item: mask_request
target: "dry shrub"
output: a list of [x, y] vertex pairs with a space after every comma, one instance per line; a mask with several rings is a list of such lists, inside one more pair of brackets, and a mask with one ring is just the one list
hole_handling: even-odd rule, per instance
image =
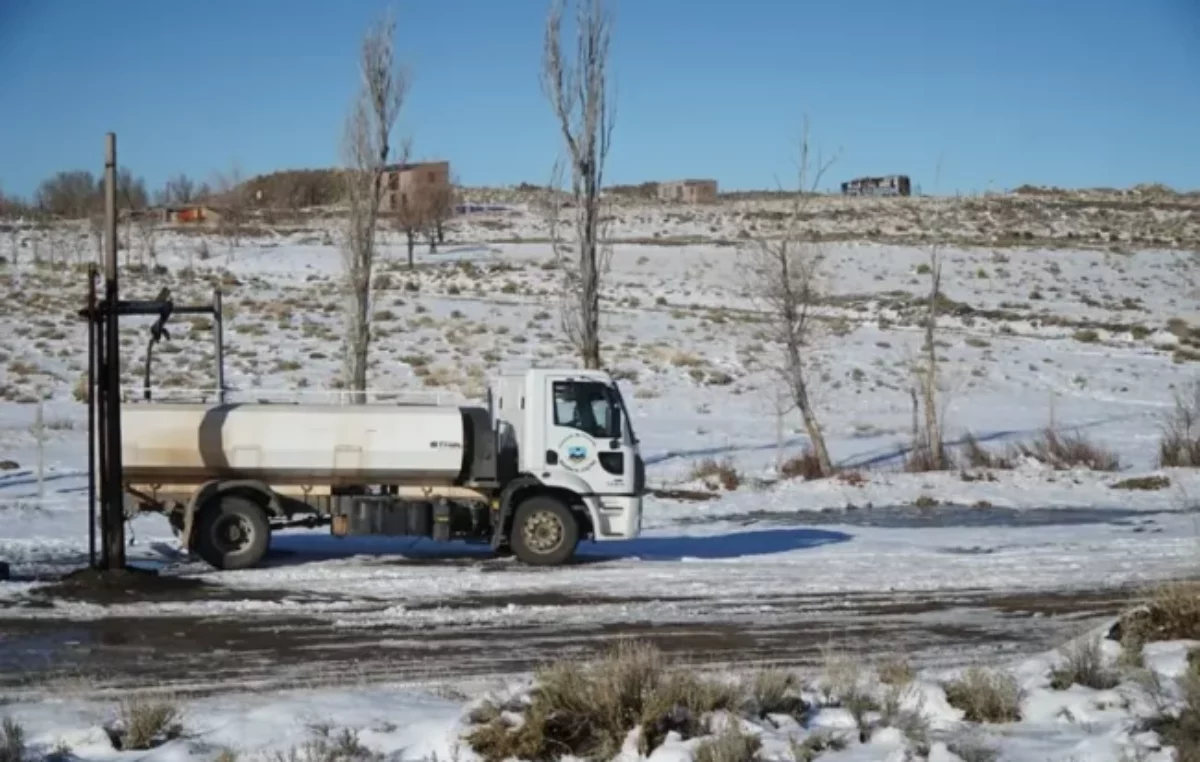
[[879, 667], [878, 672], [880, 681], [886, 685], [906, 686], [916, 680], [916, 671], [908, 660], [902, 656], [894, 655], [885, 659]]
[[848, 743], [845, 737], [824, 729], [820, 729], [812, 733], [799, 742], [792, 740], [790, 744], [792, 756], [795, 762], [813, 762], [821, 755], [828, 751], [840, 751], [846, 748]]
[[974, 468], [981, 468], [1007, 470], [1014, 468], [1014, 462], [1009, 454], [998, 454], [984, 448], [978, 441], [973, 434], [968, 434], [963, 441], [963, 458], [967, 466]]
[[1159, 448], [1159, 462], [1162, 467], [1200, 467], [1200, 382], [1193, 382], [1188, 391], [1176, 393], [1174, 408], [1164, 423]]
[[1125, 650], [1125, 660], [1137, 663], [1144, 645], [1150, 642], [1180, 640], [1200, 640], [1200, 584], [1192, 582], [1178, 582], [1161, 585], [1153, 591], [1144, 605], [1122, 615], [1114, 629], [1112, 636], [1119, 640]]
[[466, 738], [475, 752], [489, 762], [500, 762], [511, 757], [538, 762], [550, 762], [568, 754], [597, 761], [610, 759], [620, 751], [626, 737], [633, 728], [641, 728], [641, 751], [648, 754], [673, 730], [686, 738], [700, 735], [703, 715], [719, 710], [739, 709], [743, 698], [739, 687], [703, 679], [692, 673], [666, 665], [659, 650], [647, 644], [623, 642], [599, 659], [591, 662], [560, 662], [539, 671], [529, 705], [520, 707], [524, 722], [513, 728], [495, 706], [486, 708]]
[[1110, 485], [1112, 489], [1125, 490], [1156, 491], [1167, 488], [1172, 484], [1168, 477], [1160, 475], [1152, 475], [1143, 477], [1134, 477], [1122, 480], [1114, 484]]
[[867, 715], [880, 708], [873, 695], [872, 684], [859, 659], [826, 648], [823, 655], [823, 672], [821, 680], [821, 690], [826, 704], [842, 706], [850, 713], [858, 728], [860, 742], [865, 742], [869, 737], [871, 729], [867, 721]]
[[1068, 646], [1063, 652], [1064, 662], [1059, 667], [1052, 669], [1050, 686], [1056, 690], [1065, 690], [1076, 684], [1099, 690], [1108, 690], [1117, 686], [1121, 680], [1119, 674], [1105, 664], [1100, 638], [1090, 638]]
[[693, 755], [694, 762], [751, 762], [757, 759], [761, 746], [761, 739], [756, 735], [744, 731], [738, 721], [730, 721], [722, 733], [697, 745]]
[[976, 667], [971, 667], [960, 677], [947, 683], [944, 687], [948, 702], [953, 706], [963, 711], [967, 721], [982, 723], [987, 722], [994, 723], [1015, 722], [1021, 719], [1020, 703], [1023, 697], [1019, 685], [1013, 677], [1006, 672]]
[[[383, 755], [368, 748], [361, 743], [357, 732], [346, 727], [335, 733], [332, 725], [318, 724], [309, 727], [311, 737], [301, 745], [292, 747], [287, 752], [276, 752], [268, 758], [268, 762], [381, 762]], [[221, 753], [224, 757], [228, 750]]]
[[179, 723], [180, 708], [169, 700], [157, 700], [136, 699], [122, 703], [118, 729], [109, 734], [117, 750], [149, 750], [179, 736], [183, 729]]
[[0, 762], [24, 762], [26, 755], [25, 735], [23, 727], [14, 720], [6, 717], [0, 725]]
[[946, 470], [953, 470], [955, 466], [954, 459], [943, 445], [940, 460], [937, 456], [929, 442], [927, 437], [920, 435], [914, 439], [911, 449], [905, 458], [903, 466], [905, 471], [911, 473], [923, 473]]
[[1179, 687], [1182, 700], [1181, 705], [1173, 711], [1164, 713], [1150, 721], [1149, 729], [1159, 734], [1164, 744], [1175, 747], [1175, 759], [1179, 762], [1200, 762], [1200, 660], [1190, 659], [1189, 669], [1179, 679]]
[[826, 475], [822, 472], [820, 461], [812, 451], [806, 447], [802, 453], [787, 460], [781, 465], [780, 473], [785, 479], [802, 478], [806, 480], [819, 479]]
[[798, 685], [798, 681], [794, 673], [780, 669], [759, 670], [747, 683], [747, 712], [762, 719], [771, 714], [782, 714], [800, 717], [807, 711], [806, 703], [793, 691]]
[[713, 458], [705, 458], [696, 463], [691, 470], [691, 480], [706, 480], [714, 479], [729, 491], [736, 490], [741, 484], [741, 477], [731, 459], [726, 459], [719, 461]]
[[1034, 459], [1057, 470], [1065, 470], [1082, 467], [1098, 471], [1116, 471], [1120, 467], [1119, 458], [1115, 453], [1089, 441], [1081, 434], [1063, 434], [1053, 427], [1047, 427], [1031, 443], [1018, 446], [1017, 450], [1020, 454]]

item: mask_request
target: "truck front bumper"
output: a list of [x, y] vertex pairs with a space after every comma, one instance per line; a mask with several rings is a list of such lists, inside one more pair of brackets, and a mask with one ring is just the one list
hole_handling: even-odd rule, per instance
[[594, 540], [601, 541], [636, 538], [640, 533], [642, 521], [642, 498], [638, 496], [605, 496], [586, 497], [594, 528]]

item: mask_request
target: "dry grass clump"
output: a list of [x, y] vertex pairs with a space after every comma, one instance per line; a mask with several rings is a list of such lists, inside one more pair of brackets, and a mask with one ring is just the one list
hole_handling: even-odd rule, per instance
[[[309, 727], [311, 737], [301, 745], [293, 747], [285, 752], [276, 752], [268, 758], [268, 762], [381, 762], [383, 755], [364, 746], [360, 741], [357, 731], [345, 728], [335, 733], [332, 725], [318, 724]], [[226, 750], [222, 755], [230, 753]]]
[[619, 752], [630, 730], [641, 728], [641, 752], [646, 755], [674, 730], [686, 738], [701, 734], [703, 715], [720, 710], [735, 710], [743, 703], [740, 686], [705, 680], [692, 673], [667, 666], [660, 652], [651, 645], [625, 642], [594, 662], [560, 662], [539, 671], [529, 704], [518, 708], [523, 716], [519, 724], [508, 721], [502, 708], [488, 704], [472, 719], [476, 726], [466, 737], [473, 750], [489, 762], [497, 762], [514, 757], [535, 762], [549, 762], [570, 755], [598, 761], [610, 759]]
[[1105, 663], [1100, 638], [1091, 638], [1068, 646], [1063, 653], [1064, 660], [1062, 664], [1051, 671], [1051, 687], [1056, 690], [1065, 690], [1076, 684], [1098, 690], [1110, 690], [1120, 683], [1120, 675]]
[[943, 685], [949, 703], [964, 712], [966, 721], [981, 723], [996, 723], [1015, 722], [1021, 719], [1020, 705], [1023, 695], [1014, 677], [1005, 672], [977, 667], [971, 667], [962, 676]]
[[1126, 660], [1138, 663], [1144, 644], [1151, 642], [1177, 640], [1200, 640], [1200, 583], [1190, 582], [1179, 582], [1162, 585], [1153, 591], [1144, 605], [1123, 615], [1114, 628], [1113, 636], [1120, 641], [1125, 651]]
[[717, 460], [711, 457], [702, 459], [693, 465], [690, 475], [690, 479], [707, 481], [714, 480], [727, 490], [732, 491], [737, 489], [742, 482], [741, 475], [733, 464], [731, 459]]
[[790, 458], [781, 464], [780, 475], [787, 479], [798, 478], [813, 480], [823, 478], [824, 474], [819, 461], [811, 449], [806, 447], [800, 454]]
[[881, 663], [878, 669], [879, 680], [885, 685], [902, 686], [908, 685], [916, 679], [916, 672], [911, 663], [905, 658], [901, 656], [890, 656]]
[[694, 762], [752, 762], [757, 759], [761, 748], [761, 739], [756, 735], [744, 731], [738, 722], [734, 721], [729, 723], [725, 730], [717, 736], [698, 744], [693, 755]]
[[749, 714], [762, 718], [773, 713], [800, 717], [806, 712], [808, 707], [800, 696], [795, 692], [799, 685], [796, 675], [790, 671], [778, 669], [767, 669], [756, 672], [746, 685], [746, 708]]
[[121, 704], [117, 726], [109, 731], [110, 738], [116, 750], [149, 750], [178, 737], [182, 732], [182, 726], [179, 721], [181, 714], [180, 708], [174, 703], [165, 699], [135, 699]]
[[1152, 475], [1141, 477], [1133, 477], [1122, 480], [1110, 485], [1112, 489], [1125, 490], [1154, 491], [1165, 489], [1171, 485], [1171, 481], [1168, 477], [1161, 475]]
[[1149, 729], [1159, 734], [1164, 744], [1175, 747], [1175, 759], [1179, 762], [1200, 762], [1200, 659], [1189, 659], [1189, 669], [1179, 678], [1178, 682], [1182, 701], [1175, 711], [1163, 714], [1149, 722]]
[[911, 449], [905, 457], [903, 465], [904, 470], [909, 473], [924, 473], [947, 470], [952, 470], [956, 467], [951, 453], [943, 445], [940, 459], [926, 436], [922, 434], [915, 437]]
[[1200, 467], [1200, 382], [1193, 382], [1187, 391], [1176, 393], [1174, 408], [1164, 423], [1159, 448], [1159, 464], [1164, 467]]
[[986, 449], [981, 445], [973, 434], [967, 434], [963, 441], [962, 456], [967, 466], [974, 468], [981, 468], [1003, 470], [1012, 469], [1015, 465], [1011, 456], [1006, 453], [996, 453]]
[[790, 745], [793, 758], [796, 762], [813, 762], [821, 755], [828, 751], [834, 752], [843, 750], [848, 746], [848, 741], [844, 736], [833, 733], [827, 730], [817, 730], [809, 735], [799, 742], [793, 740]]
[[1115, 453], [1087, 440], [1082, 434], [1063, 434], [1053, 427], [1047, 427], [1030, 444], [1017, 445], [1017, 451], [1022, 455], [1032, 458], [1057, 470], [1068, 470], [1073, 468], [1082, 467], [1098, 471], [1117, 471], [1120, 466], [1119, 458]]
[[6, 717], [0, 725], [0, 762], [25, 762], [26, 750], [24, 728], [14, 720]]

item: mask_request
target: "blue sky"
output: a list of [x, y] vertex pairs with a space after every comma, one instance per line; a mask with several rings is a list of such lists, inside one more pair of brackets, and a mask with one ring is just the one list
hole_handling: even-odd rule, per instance
[[[979, 192], [1027, 183], [1072, 186], [1124, 186], [1157, 180], [1182, 189], [1200, 185], [1200, 0], [612, 0], [615, 15], [612, 58], [619, 112], [607, 180], [617, 183], [708, 175], [730, 189], [771, 187], [790, 178], [801, 117], [810, 114], [813, 144], [841, 154], [826, 185], [861, 174], [908, 173], [925, 192]], [[155, 188], [179, 170], [203, 180], [236, 164], [244, 174], [335, 164], [343, 118], [357, 83], [356, 54], [361, 34], [386, 5], [376, 0], [211, 0], [200, 3], [158, 0], [0, 0], [0, 189], [29, 195], [41, 179], [62, 168], [102, 169], [103, 134], [116, 131], [121, 161]], [[415, 77], [401, 122], [418, 158], [448, 158], [460, 181], [470, 185], [545, 182], [561, 143], [538, 80], [546, 0], [398, 0], [398, 48]]]

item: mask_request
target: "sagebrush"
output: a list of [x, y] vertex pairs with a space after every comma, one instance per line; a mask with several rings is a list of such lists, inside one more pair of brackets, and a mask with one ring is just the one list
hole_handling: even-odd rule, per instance
[[568, 754], [596, 761], [610, 759], [619, 752], [628, 733], [635, 728], [641, 728], [641, 751], [648, 754], [673, 730], [686, 738], [702, 734], [701, 720], [704, 715], [718, 710], [738, 711], [744, 703], [742, 686], [700, 677], [694, 673], [667, 665], [661, 653], [651, 645], [624, 641], [593, 662], [559, 662], [539, 671], [529, 705], [516, 708], [523, 716], [523, 722], [515, 727], [505, 719], [501, 706], [485, 705], [472, 720], [475, 726], [466, 737], [474, 751], [490, 762], [500, 762], [511, 757], [540, 762], [549, 762]]

